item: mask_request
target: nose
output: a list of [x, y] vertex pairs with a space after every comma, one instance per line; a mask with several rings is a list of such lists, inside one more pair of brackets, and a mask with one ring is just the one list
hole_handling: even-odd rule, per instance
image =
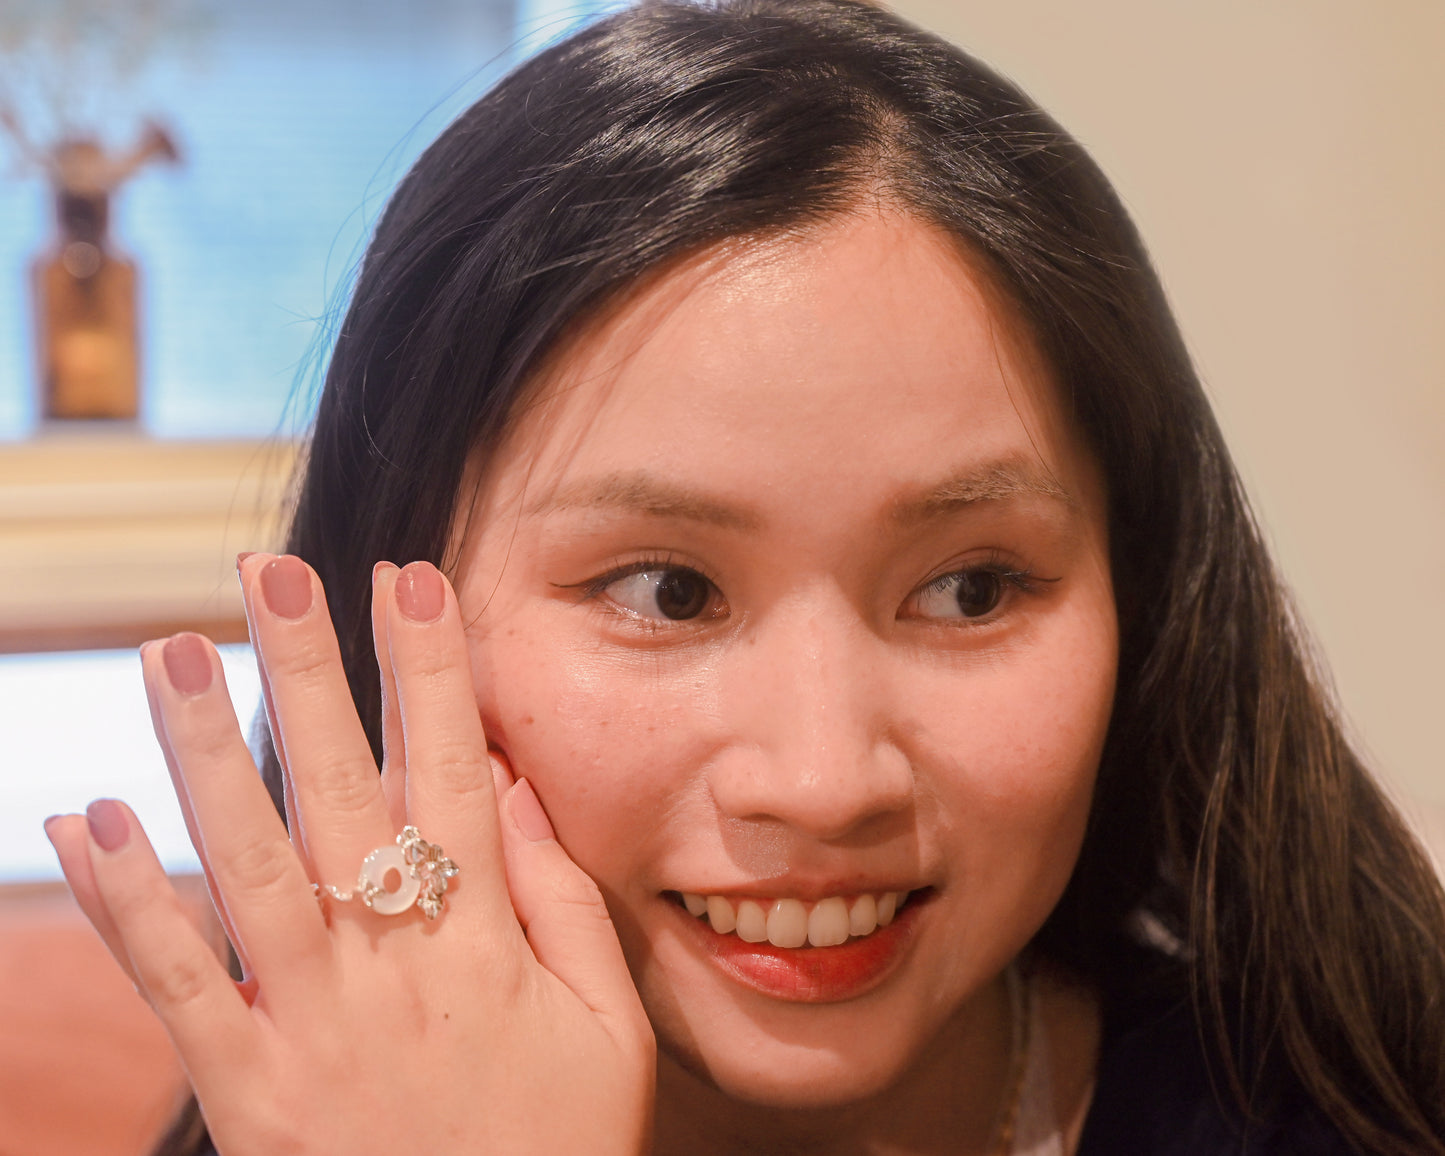
[[779, 605], [752, 624], [733, 646], [727, 663], [728, 741], [709, 769], [709, 787], [719, 809], [730, 818], [779, 822], [824, 842], [859, 836], [908, 810], [913, 800], [914, 771], [898, 740], [906, 728], [896, 712], [887, 644], [838, 601], [815, 598], [808, 604]]

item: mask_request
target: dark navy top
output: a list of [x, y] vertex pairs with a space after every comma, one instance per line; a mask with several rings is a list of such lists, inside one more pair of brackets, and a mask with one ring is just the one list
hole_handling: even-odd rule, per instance
[[1282, 1096], [1264, 1120], [1247, 1124], [1226, 1087], [1215, 1090], [1192, 1011], [1187, 1002], [1119, 1009], [1107, 1015], [1094, 1096], [1076, 1156], [1355, 1156], [1356, 1151], [1302, 1094]]

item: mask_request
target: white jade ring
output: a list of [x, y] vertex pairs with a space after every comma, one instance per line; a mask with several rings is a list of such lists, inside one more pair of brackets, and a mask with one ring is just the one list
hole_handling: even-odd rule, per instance
[[[367, 907], [381, 915], [401, 914], [412, 906], [419, 907], [428, 919], [435, 919], [442, 911], [443, 897], [450, 879], [459, 873], [459, 867], [445, 855], [439, 845], [427, 842], [414, 826], [405, 826], [393, 845], [384, 845], [374, 850], [363, 860], [355, 888], [346, 892], [332, 885], [312, 884], [318, 900], [328, 897], [343, 903], [357, 898]], [[388, 886], [389, 876], [397, 881], [394, 886]]]

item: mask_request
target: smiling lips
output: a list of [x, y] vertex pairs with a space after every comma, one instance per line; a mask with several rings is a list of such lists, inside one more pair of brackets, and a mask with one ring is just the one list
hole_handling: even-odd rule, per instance
[[831, 1003], [858, 998], [884, 982], [907, 957], [931, 888], [920, 891], [889, 891], [833, 896], [810, 902], [794, 898], [739, 898], [674, 892], [674, 910], [690, 933], [684, 937], [729, 978], [767, 997], [795, 1003]]
[[747, 944], [767, 943], [779, 948], [830, 947], [872, 934], [880, 927], [887, 927], [910, 893], [906, 891], [887, 891], [879, 893], [864, 893], [848, 898], [834, 895], [809, 905], [796, 898], [779, 898], [771, 901], [746, 899], [737, 902], [724, 896], [681, 893], [683, 904], [692, 916], [706, 919], [713, 931], [724, 935], [732, 933]]

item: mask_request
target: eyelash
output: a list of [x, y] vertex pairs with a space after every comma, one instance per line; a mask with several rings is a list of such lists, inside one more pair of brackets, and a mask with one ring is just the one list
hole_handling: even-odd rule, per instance
[[624, 578], [641, 573], [660, 571], [681, 571], [698, 575], [716, 589], [716, 583], [704, 572], [696, 566], [678, 562], [674, 556], [669, 554], [658, 554], [640, 558], [614, 567], [599, 575], [579, 583], [561, 586], [565, 589], [578, 590], [582, 601], [594, 599], [604, 594], [608, 587]]
[[579, 603], [593, 602], [632, 629], [660, 633], [712, 620], [716, 615], [703, 615], [696, 618], [670, 620], [637, 613], [624, 606], [612, 602], [606, 595], [607, 589], [616, 583], [636, 574], [668, 571], [693, 575], [705, 582], [716, 597], [721, 595], [720, 589], [712, 577], [698, 566], [680, 562], [671, 553], [655, 553], [615, 566], [596, 576], [575, 584], [558, 584], [559, 588], [576, 591]]
[[964, 575], [982, 573], [989, 573], [1025, 592], [1036, 592], [1041, 586], [1058, 580], [1041, 578], [1029, 567], [1020, 568], [1010, 565], [1000, 553], [990, 553], [982, 559], [949, 570], [926, 582], [918, 588], [917, 593], [941, 590], [948, 580]]
[[[915, 602], [927, 593], [942, 593], [950, 582], [962, 576], [984, 573], [993, 575], [1008, 587], [1022, 594], [1038, 594], [1045, 585], [1057, 582], [1058, 578], [1041, 578], [1030, 568], [1011, 565], [1000, 553], [992, 552], [979, 561], [944, 572], [922, 584], [909, 595], [905, 604]], [[596, 576], [575, 584], [559, 584], [560, 588], [578, 591], [580, 603], [602, 599], [610, 586], [632, 575], [660, 571], [679, 571], [695, 575], [704, 580], [714, 591], [721, 592], [715, 581], [697, 566], [678, 562], [673, 554], [657, 553], [615, 566]], [[662, 630], [698, 620], [685, 618], [674, 623], [634, 614], [619, 606], [613, 610], [644, 628]], [[985, 625], [998, 612], [996, 607], [983, 614], [973, 617], [963, 617], [961, 621], [974, 625]], [[945, 622], [944, 618], [929, 618], [928, 621]]]
[[[1029, 567], [1020, 568], [1012, 565], [999, 553], [991, 552], [982, 559], [944, 572], [924, 583], [909, 595], [907, 603], [916, 603], [926, 595], [944, 593], [951, 581], [965, 576], [987, 574], [996, 578], [1006, 587], [1023, 594], [1037, 594], [1047, 585], [1056, 582], [1058, 578], [1041, 578]], [[1006, 588], [1001, 595], [999, 604], [982, 614], [974, 616], [961, 616], [960, 621], [975, 626], [986, 625], [996, 614], [1008, 592]], [[950, 620], [940, 617], [929, 617], [926, 621], [945, 622]]]

